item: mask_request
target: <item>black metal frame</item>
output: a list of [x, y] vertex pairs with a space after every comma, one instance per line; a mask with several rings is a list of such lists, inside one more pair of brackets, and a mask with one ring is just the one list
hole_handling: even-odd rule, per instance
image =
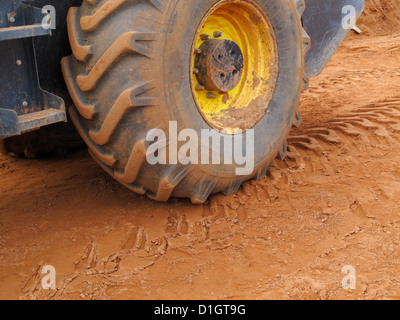
[[48, 13], [43, 13], [41, 8], [37, 8], [21, 1], [0, 0], [0, 139], [28, 132], [49, 124], [66, 121], [65, 103], [63, 99], [47, 91], [41, 89], [39, 79], [33, 39], [35, 37], [51, 35], [51, 29], [43, 27], [42, 22]]

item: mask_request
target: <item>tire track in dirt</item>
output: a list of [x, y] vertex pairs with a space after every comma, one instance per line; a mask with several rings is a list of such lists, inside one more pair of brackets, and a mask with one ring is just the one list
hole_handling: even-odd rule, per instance
[[318, 171], [336, 173], [341, 164], [336, 161], [327, 161], [323, 156], [328, 152], [344, 152], [349, 155], [346, 160], [357, 165], [357, 154], [383, 145], [395, 148], [400, 145], [399, 139], [397, 135], [400, 131], [400, 98], [393, 98], [360, 108], [347, 114], [314, 127], [303, 128], [300, 135], [290, 136], [288, 140], [289, 150], [286, 160], [282, 161], [276, 160], [274, 167], [269, 170], [267, 178], [262, 181], [245, 183], [243, 187], [233, 201], [218, 201], [218, 195], [211, 199], [210, 211], [216, 216], [221, 215], [230, 219], [235, 216], [238, 206], [244, 203], [266, 201], [273, 203], [279, 196], [277, 189], [285, 189], [281, 185], [289, 184], [294, 179], [305, 181]]
[[[143, 197], [133, 195], [111, 179], [84, 152], [55, 160], [29, 161], [1, 155], [0, 174], [0, 215], [1, 297], [31, 299], [172, 299], [261, 299], [265, 298], [282, 299], [399, 299], [400, 236], [399, 108], [399, 27], [395, 1], [381, 0], [366, 4], [366, 11], [359, 23], [364, 34], [349, 36], [322, 75], [311, 80], [309, 89], [303, 93], [301, 108], [305, 117], [302, 126], [293, 130], [290, 139], [288, 156], [284, 161], [276, 160], [264, 180], [245, 183], [237, 194], [227, 197], [215, 195], [203, 206], [193, 206], [188, 202], [173, 199], [165, 204], [155, 204]], [[57, 267], [57, 290], [48, 292], [41, 289], [41, 269], [46, 263]], [[341, 286], [343, 266], [351, 264], [357, 268], [357, 290], [346, 293]]]
[[[269, 170], [266, 178], [260, 181], [251, 181], [244, 184], [237, 194], [227, 197], [216, 195], [210, 198], [209, 203], [200, 207], [195, 213], [186, 214], [167, 205], [167, 218], [163, 229], [149, 234], [147, 223], [130, 226], [117, 245], [111, 245], [106, 255], [99, 253], [99, 246], [106, 246], [104, 238], [99, 245], [96, 241], [88, 243], [84, 251], [75, 263], [75, 271], [71, 274], [64, 276], [56, 292], [46, 294], [41, 288], [39, 268], [35, 270], [24, 285], [22, 298], [58, 298], [78, 295], [82, 298], [104, 298], [110, 295], [110, 288], [117, 288], [131, 281], [132, 275], [139, 275], [156, 264], [170, 250], [188, 252], [196, 252], [201, 248], [207, 248], [215, 252], [227, 250], [233, 247], [232, 243], [241, 242], [244, 247], [249, 240], [244, 225], [269, 218], [256, 212], [258, 207], [273, 207], [281, 202], [291, 203], [286, 192], [314, 182], [327, 174], [336, 174], [347, 166], [360, 166], [359, 154], [367, 152], [372, 148], [385, 150], [399, 146], [400, 142], [396, 134], [400, 131], [400, 98], [393, 98], [359, 108], [342, 116], [313, 125], [306, 125], [289, 138], [289, 150], [287, 158], [283, 161], [277, 160]], [[275, 236], [265, 236], [265, 234], [275, 234], [279, 236], [285, 233], [278, 225], [272, 224], [269, 232], [263, 228], [251, 236], [252, 240], [263, 245], [276, 241]], [[320, 250], [312, 250], [307, 254], [316, 255], [332, 250], [327, 240], [322, 242]], [[359, 204], [353, 203], [351, 210], [359, 214], [361, 222], [366, 215]], [[323, 213], [322, 222], [326, 221], [332, 213], [328, 207]], [[288, 262], [283, 259], [275, 260], [276, 266], [287, 266]], [[359, 232], [358, 228], [343, 235], [344, 239]]]

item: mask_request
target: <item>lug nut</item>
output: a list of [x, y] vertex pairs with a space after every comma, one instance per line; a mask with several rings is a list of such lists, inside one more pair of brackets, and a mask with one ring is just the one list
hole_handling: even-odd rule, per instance
[[205, 34], [201, 34], [200, 36], [201, 40], [206, 41], [211, 39], [211, 37], [209, 35]]
[[198, 84], [195, 86], [195, 90], [198, 91], [204, 91], [205, 90], [204, 86]]
[[15, 18], [14, 17], [10, 17], [9, 20], [10, 23], [14, 23], [15, 22]]
[[27, 101], [23, 101], [22, 105], [23, 107], [27, 107], [28, 106], [28, 102]]
[[210, 99], [215, 99], [216, 97], [216, 95], [210, 92], [207, 93], [207, 98]]
[[219, 31], [215, 31], [214, 33], [214, 37], [217, 38], [224, 36], [223, 35], [223, 33]]
[[192, 70], [194, 74], [199, 74], [199, 70], [197, 68], [193, 68]]
[[194, 50], [194, 52], [197, 56], [198, 55], [202, 53], [201, 49], [197, 48]]
[[22, 65], [22, 61], [21, 60], [17, 60], [16, 63], [17, 66], [21, 66]]

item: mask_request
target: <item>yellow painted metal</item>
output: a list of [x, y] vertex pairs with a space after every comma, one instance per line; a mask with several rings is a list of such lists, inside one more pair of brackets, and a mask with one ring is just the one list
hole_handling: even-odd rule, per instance
[[236, 42], [242, 50], [244, 61], [244, 67], [242, 79], [238, 86], [228, 93], [213, 92], [217, 97], [213, 99], [207, 98], [207, 91], [196, 91], [195, 88], [198, 83], [195, 75], [191, 73], [192, 91], [198, 107], [204, 118], [213, 128], [233, 134], [239, 130], [244, 131], [252, 127], [265, 115], [274, 90], [278, 71], [277, 45], [272, 27], [265, 13], [252, 1], [229, 1], [225, 0], [219, 2], [208, 12], [199, 28], [193, 43], [191, 72], [194, 66], [195, 55], [194, 50], [200, 47], [204, 41], [200, 38], [200, 34], [207, 34], [214, 38], [214, 31], [220, 31], [224, 35], [217, 39], [227, 39]]

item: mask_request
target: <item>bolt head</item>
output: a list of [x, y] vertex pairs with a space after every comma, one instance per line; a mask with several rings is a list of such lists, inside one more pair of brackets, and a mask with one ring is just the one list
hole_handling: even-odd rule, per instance
[[14, 17], [10, 17], [9, 22], [14, 23], [15, 22], [15, 18]]
[[27, 101], [23, 101], [22, 105], [23, 107], [27, 107], [28, 106], [28, 102]]
[[215, 99], [216, 97], [216, 95], [210, 92], [207, 93], [207, 98], [210, 99]]
[[215, 31], [214, 33], [214, 37], [217, 38], [224, 36], [223, 35], [223, 33], [219, 31]]
[[22, 65], [22, 61], [21, 60], [17, 60], [16, 63], [17, 66], [21, 66]]
[[201, 34], [200, 36], [201, 40], [206, 41], [211, 39], [211, 37], [209, 35], [205, 34]]

